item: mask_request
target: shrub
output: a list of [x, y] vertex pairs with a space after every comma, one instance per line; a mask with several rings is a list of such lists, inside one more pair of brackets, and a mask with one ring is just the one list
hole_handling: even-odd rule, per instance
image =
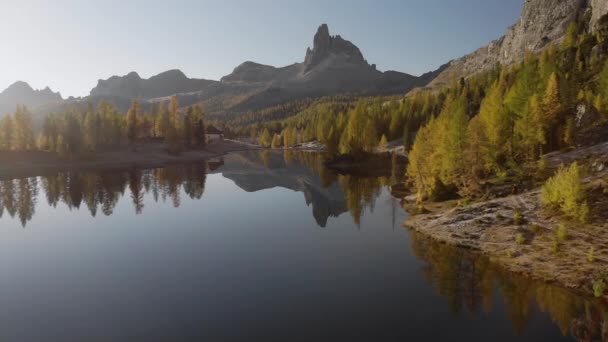
[[523, 245], [525, 241], [525, 239], [522, 233], [517, 233], [519, 234], [516, 234], [515, 240], [518, 245]]
[[563, 241], [567, 238], [568, 234], [566, 226], [563, 224], [561, 224], [557, 227], [556, 232], [556, 237], [558, 242], [562, 242]]
[[554, 253], [558, 253], [559, 251], [560, 246], [560, 242], [556, 239], [557, 240], [554, 240], [552, 245], [552, 249]]
[[592, 247], [591, 246], [587, 254], [587, 260], [591, 263], [593, 263], [595, 261], [594, 248]]
[[586, 222], [589, 213], [589, 209], [585, 199], [585, 194], [583, 189], [581, 176], [578, 164], [575, 162], [568, 167], [561, 166], [555, 175], [547, 180], [547, 182], [543, 185], [541, 193], [541, 202], [547, 207], [559, 209], [565, 214], [570, 217], [577, 219], [582, 222]]
[[605, 289], [606, 285], [602, 278], [598, 280], [595, 280], [593, 284], [593, 289], [595, 297], [599, 297], [603, 296]]
[[524, 223], [524, 218], [522, 212], [518, 210], [516, 210], [514, 214], [513, 220], [516, 225], [520, 225]]
[[542, 228], [537, 224], [530, 224], [529, 227], [530, 231], [537, 235], [542, 233]]
[[538, 160], [536, 168], [537, 179], [542, 179], [546, 171], [547, 167], [547, 161], [545, 157], [543, 156]]

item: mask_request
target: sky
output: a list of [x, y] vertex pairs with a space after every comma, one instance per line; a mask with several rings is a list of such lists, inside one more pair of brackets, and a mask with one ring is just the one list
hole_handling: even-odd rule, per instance
[[163, 1], [149, 0], [54, 0], [0, 0], [0, 91], [18, 80], [26, 81], [35, 89], [49, 87], [65, 96], [86, 96], [99, 80], [136, 71], [144, 79], [170, 69], [180, 69], [189, 77], [218, 80], [243, 62], [248, 60], [275, 66], [283, 66], [302, 61], [319, 25], [327, 22], [331, 35], [339, 35], [357, 45], [370, 64], [376, 64], [379, 70], [395, 70], [416, 75], [433, 70], [450, 60], [469, 53], [504, 34], [506, 28], [516, 22], [524, 0], [275, 0], [238, 1], [234, 0]]

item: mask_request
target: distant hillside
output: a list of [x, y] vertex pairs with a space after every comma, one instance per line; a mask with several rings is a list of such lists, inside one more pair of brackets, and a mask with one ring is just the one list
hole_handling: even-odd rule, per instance
[[577, 17], [584, 17], [587, 31], [596, 32], [608, 10], [608, 0], [525, 0], [519, 20], [507, 30], [504, 36], [467, 55], [449, 62], [439, 68], [418, 77], [395, 71], [380, 72], [373, 64], [369, 64], [357, 46], [339, 35], [331, 36], [327, 24], [321, 25], [314, 36], [312, 48], [307, 48], [302, 62], [297, 62], [280, 68], [249, 61], [244, 62], [219, 81], [189, 78], [179, 70], [170, 70], [144, 80], [135, 71], [123, 76], [113, 76], [106, 80], [100, 80], [87, 97], [64, 100], [50, 89], [34, 90], [22, 81], [16, 83], [0, 94], [0, 114], [13, 110], [17, 104], [26, 104], [36, 113], [42, 114], [75, 106], [97, 105], [102, 99], [112, 102], [122, 111], [126, 110], [132, 98], [140, 98], [144, 107], [154, 102], [167, 100], [169, 96], [177, 95], [183, 107], [199, 102], [211, 114], [240, 113], [267, 108], [299, 100], [339, 95], [402, 95], [417, 87], [438, 87], [460, 78], [465, 78], [499, 64], [508, 65], [521, 61], [527, 51], [539, 52], [551, 43], [559, 43], [563, 38], [570, 23]]
[[99, 80], [97, 86], [90, 91], [91, 97], [113, 99], [138, 97], [148, 101], [159, 101], [171, 95], [177, 94], [184, 105], [202, 101], [211, 112], [232, 111], [239, 111], [262, 108], [308, 97], [317, 97], [351, 93], [371, 95], [386, 94], [403, 94], [414, 87], [423, 85], [424, 81], [418, 77], [394, 71], [381, 72], [367, 62], [358, 48], [352, 43], [339, 36], [330, 36], [328, 25], [324, 24], [318, 28], [313, 40], [313, 47], [307, 49], [304, 61], [279, 68], [248, 61], [236, 67], [232, 73], [216, 81], [187, 78], [180, 70], [171, 70], [145, 80], [133, 71], [125, 76], [114, 76], [106, 80]]
[[0, 93], [0, 115], [14, 112], [17, 105], [24, 105], [30, 108], [36, 108], [43, 105], [53, 103], [61, 103], [63, 99], [59, 93], [55, 93], [47, 87], [41, 90], [34, 90], [27, 83], [20, 81], [16, 82]]

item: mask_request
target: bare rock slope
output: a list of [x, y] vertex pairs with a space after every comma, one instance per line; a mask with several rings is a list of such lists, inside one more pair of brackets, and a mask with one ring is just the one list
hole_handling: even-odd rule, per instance
[[594, 30], [601, 17], [608, 13], [608, 0], [525, 0], [520, 19], [506, 31], [505, 35], [470, 54], [450, 62], [447, 66], [428, 86], [440, 86], [446, 84], [455, 78], [466, 77], [480, 71], [488, 70], [498, 64], [509, 65], [521, 61], [527, 51], [532, 52], [539, 52], [551, 42], [559, 42], [563, 38], [568, 26], [578, 15], [587, 11], [591, 12], [590, 28]]

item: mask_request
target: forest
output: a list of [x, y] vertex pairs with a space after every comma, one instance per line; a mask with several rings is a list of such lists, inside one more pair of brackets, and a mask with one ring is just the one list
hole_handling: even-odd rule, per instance
[[579, 129], [585, 125], [600, 125], [608, 120], [608, 61], [606, 57], [608, 28], [606, 24], [594, 35], [588, 33], [585, 17], [569, 25], [563, 42], [546, 47], [540, 54], [527, 54], [521, 63], [509, 66], [497, 66], [491, 70], [453, 81], [449, 86], [438, 89], [419, 89], [403, 97], [364, 97], [324, 98], [295, 114], [284, 118], [264, 112], [251, 113], [248, 120], [227, 122], [233, 134], [257, 139], [262, 146], [269, 147], [292, 146], [299, 143], [314, 140], [322, 142], [330, 154], [364, 155], [393, 140], [402, 139], [409, 158], [407, 176], [421, 199], [440, 197], [446, 193], [457, 193], [463, 196], [476, 196], [480, 190], [479, 182], [489, 177], [513, 174], [523, 177], [534, 175], [544, 168], [543, 154], [576, 146], [581, 136]]
[[102, 100], [95, 109], [91, 104], [85, 112], [74, 108], [66, 112], [49, 114], [43, 118], [41, 124], [37, 124], [26, 107], [18, 106], [14, 114], [5, 116], [0, 119], [0, 151], [42, 151], [55, 152], [61, 156], [74, 156], [79, 154], [119, 148], [136, 148], [138, 144], [155, 138], [165, 142], [168, 153], [177, 154], [184, 150], [203, 147], [206, 143], [205, 134], [204, 112], [200, 105], [194, 105], [187, 108], [180, 108], [177, 96], [172, 96], [168, 102], [153, 103], [148, 112], [144, 111], [138, 99], [134, 99], [127, 113], [120, 113], [111, 103]]
[[[253, 112], [216, 115], [208, 122], [224, 127], [227, 135], [250, 138], [267, 148], [290, 147], [300, 143], [316, 140], [324, 145], [329, 155], [345, 154], [364, 157], [391, 141], [402, 140], [409, 161], [406, 178], [413, 186], [420, 199], [437, 198], [453, 192], [465, 197], [480, 195], [480, 180], [495, 176], [503, 177], [507, 174], [530, 177], [543, 169], [543, 154], [577, 145], [582, 116], [594, 117], [593, 124], [605, 122], [608, 117], [608, 61], [606, 57], [608, 23], [592, 35], [584, 24], [589, 21], [582, 17], [569, 25], [565, 38], [557, 45], [550, 45], [539, 54], [527, 54], [519, 64], [500, 66], [467, 78], [455, 79], [450, 85], [437, 89], [417, 89], [404, 96], [387, 96], [365, 97], [350, 95], [301, 100]], [[163, 139], [169, 153], [176, 154], [185, 149], [199, 148], [205, 145], [205, 126], [203, 109], [199, 104], [180, 109], [177, 97], [173, 95], [168, 102], [154, 103], [148, 112], [144, 112], [138, 100], [134, 99], [127, 113], [120, 113], [109, 102], [101, 102], [95, 109], [90, 105], [86, 111], [73, 110], [46, 116], [37, 128], [26, 107], [18, 107], [13, 115], [5, 116], [0, 122], [0, 150], [26, 151], [30, 150], [51, 151], [64, 156], [115, 148], [136, 148], [138, 143], [152, 139]]]

